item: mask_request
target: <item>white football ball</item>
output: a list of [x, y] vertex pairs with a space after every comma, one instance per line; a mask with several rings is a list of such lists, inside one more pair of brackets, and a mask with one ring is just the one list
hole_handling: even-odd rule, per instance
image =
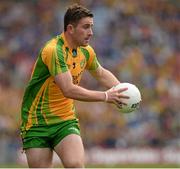
[[129, 113], [134, 111], [139, 108], [139, 105], [141, 101], [141, 94], [138, 88], [134, 85], [130, 83], [121, 83], [114, 87], [116, 89], [127, 88], [125, 87], [129, 88], [127, 90], [122, 92], [123, 95], [125, 95], [129, 96], [129, 99], [122, 99], [123, 102], [127, 104], [128, 105], [121, 104], [117, 105], [118, 108], [120, 112], [125, 113]]

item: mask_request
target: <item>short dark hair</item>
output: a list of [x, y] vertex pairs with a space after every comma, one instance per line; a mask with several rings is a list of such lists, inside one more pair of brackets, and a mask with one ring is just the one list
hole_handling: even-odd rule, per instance
[[80, 19], [81, 19], [85, 17], [93, 17], [93, 15], [91, 11], [83, 6], [76, 4], [72, 4], [74, 5], [69, 6], [64, 16], [64, 31], [68, 30], [67, 29], [67, 25], [70, 24], [72, 24], [76, 26]]

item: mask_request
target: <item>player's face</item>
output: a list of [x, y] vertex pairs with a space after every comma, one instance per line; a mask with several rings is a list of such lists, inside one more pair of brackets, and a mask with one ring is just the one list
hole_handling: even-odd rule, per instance
[[84, 17], [86, 18], [82, 18], [78, 23], [76, 26], [75, 28], [74, 26], [73, 37], [74, 41], [77, 46], [87, 46], [89, 43], [90, 39], [93, 34], [92, 28], [93, 26], [93, 18], [89, 17]]

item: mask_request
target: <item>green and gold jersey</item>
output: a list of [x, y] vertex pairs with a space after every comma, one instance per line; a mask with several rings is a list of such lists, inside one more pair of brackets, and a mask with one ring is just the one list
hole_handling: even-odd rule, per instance
[[67, 71], [70, 70], [73, 80], [74, 84], [78, 85], [81, 79], [82, 74], [85, 69], [91, 70], [95, 70], [99, 65], [93, 48], [89, 46], [85, 47], [80, 47], [75, 50], [70, 49], [65, 39], [64, 32], [62, 34], [56, 37], [51, 40], [44, 46], [40, 52], [33, 69], [32, 73], [31, 78], [25, 92], [23, 99], [21, 111], [22, 121], [22, 129], [27, 130], [34, 126], [43, 126], [58, 123], [65, 120], [72, 119], [76, 118], [74, 105], [73, 100], [65, 97], [64, 96], [61, 90], [56, 84], [54, 80], [54, 76]]

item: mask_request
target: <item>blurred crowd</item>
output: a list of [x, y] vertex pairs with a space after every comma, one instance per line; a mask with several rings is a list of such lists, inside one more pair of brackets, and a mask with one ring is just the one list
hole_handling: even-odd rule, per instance
[[[8, 148], [15, 150], [21, 147], [21, 141], [19, 137], [20, 113], [20, 109], [23, 92], [29, 78], [33, 64], [40, 49], [46, 41], [57, 35], [63, 31], [63, 19], [64, 13], [68, 5], [75, 2], [80, 3], [91, 9], [94, 14], [94, 36], [92, 39], [91, 44], [94, 48], [101, 64], [115, 74], [121, 82], [129, 82], [137, 85], [142, 93], [142, 101], [139, 111], [129, 114], [123, 114], [119, 112], [115, 106], [103, 103], [95, 103], [77, 102], [77, 109], [85, 146], [87, 149], [96, 146], [107, 148], [150, 147], [160, 147], [175, 146], [180, 147], [180, 57], [179, 49], [180, 43], [180, 13], [178, 0], [153, 0], [149, 1], [139, 0], [103, 0], [99, 1], [91, 0], [70, 0], [33, 0], [29, 1], [21, 0], [1, 0], [0, 5], [0, 147], [6, 147], [0, 150], [6, 152]], [[104, 90], [89, 74], [85, 72], [81, 85], [89, 89]]]

